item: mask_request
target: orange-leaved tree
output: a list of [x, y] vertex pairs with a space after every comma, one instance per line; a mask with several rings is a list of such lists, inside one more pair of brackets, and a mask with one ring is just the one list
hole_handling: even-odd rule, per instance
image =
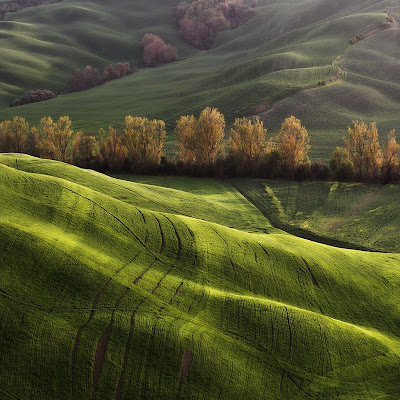
[[13, 147], [13, 141], [11, 127], [11, 121], [9, 120], [5, 120], [0, 123], [0, 152], [11, 152]]
[[67, 158], [66, 152], [72, 136], [74, 132], [71, 128], [71, 119], [67, 116], [61, 116], [54, 124], [54, 144], [56, 151], [56, 156], [58, 160], [65, 162]]
[[75, 133], [72, 145], [72, 164], [82, 167], [95, 167], [96, 158], [99, 154], [98, 147], [99, 149], [98, 143], [96, 137], [89, 135], [84, 135], [81, 131], [77, 131], [79, 132]]
[[176, 133], [178, 137], [178, 144], [180, 151], [179, 157], [183, 161], [193, 161], [200, 166], [209, 166], [213, 164], [219, 155], [223, 153], [224, 147], [223, 141], [225, 134], [225, 127], [226, 125], [224, 116], [215, 108], [206, 107], [201, 113], [198, 119], [192, 116], [181, 117], [177, 122]]
[[32, 127], [32, 134], [35, 142], [35, 146], [38, 150], [39, 157], [45, 158], [56, 159], [56, 153], [54, 131], [54, 123], [51, 117], [42, 117], [37, 127]]
[[61, 116], [56, 122], [50, 117], [42, 117], [37, 127], [33, 127], [31, 133], [40, 157], [48, 158], [66, 162], [69, 157], [67, 153], [68, 147], [74, 132], [71, 128], [71, 119], [67, 116]]
[[108, 132], [108, 136], [102, 139], [100, 145], [100, 150], [102, 155], [104, 159], [107, 163], [111, 172], [117, 172], [121, 170], [123, 166], [125, 159], [127, 155], [127, 149], [122, 143], [121, 138], [117, 134], [116, 129], [109, 125]]
[[195, 139], [197, 127], [197, 122], [196, 118], [192, 115], [188, 116], [181, 116], [179, 120], [176, 123], [175, 133], [176, 133], [178, 141], [179, 159], [185, 163], [189, 164], [194, 162], [196, 157], [195, 150]]
[[379, 174], [382, 161], [382, 154], [379, 142], [378, 134], [378, 130], [375, 122], [368, 125], [363, 122], [355, 121], [354, 126], [348, 128], [348, 133], [349, 137], [344, 139], [345, 146], [354, 167], [355, 172], [360, 179], [375, 179]]
[[240, 118], [236, 119], [230, 131], [229, 150], [230, 155], [235, 158], [240, 162], [246, 162], [255, 164], [259, 162], [260, 158], [267, 148], [268, 143], [267, 140], [267, 129], [264, 128], [263, 123], [257, 116], [253, 120], [245, 118]]
[[289, 170], [289, 174], [293, 176], [297, 167], [308, 163], [308, 157], [307, 155], [310, 148], [309, 141], [308, 132], [305, 127], [301, 125], [301, 121], [292, 115], [291, 117], [285, 119], [281, 126], [277, 139], [278, 150], [282, 156], [284, 165]]
[[15, 152], [20, 153], [24, 151], [29, 131], [29, 125], [24, 118], [15, 116], [11, 121], [7, 120], [0, 123], [0, 152]]
[[384, 182], [388, 182], [392, 180], [397, 176], [398, 176], [400, 172], [399, 168], [400, 162], [400, 144], [397, 142], [395, 132], [393, 129], [388, 135], [387, 144], [383, 146], [382, 172], [382, 177]]
[[125, 118], [123, 138], [123, 141], [128, 151], [128, 158], [133, 169], [143, 170], [144, 169], [157, 167], [160, 163], [162, 155], [162, 151], [166, 134], [165, 126], [165, 122], [160, 120], [151, 120], [141, 117], [134, 117], [129, 115]]

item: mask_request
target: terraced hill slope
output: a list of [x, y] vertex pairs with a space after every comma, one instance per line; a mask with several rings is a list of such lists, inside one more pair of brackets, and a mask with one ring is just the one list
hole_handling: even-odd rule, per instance
[[263, 216], [232, 187], [210, 180], [165, 181], [162, 188], [153, 182], [127, 182], [55, 162], [18, 155], [0, 155], [0, 162], [0, 243], [1, 263], [0, 286], [0, 394], [7, 399], [244, 399], [397, 399], [400, 389], [399, 285], [400, 279], [400, 256], [334, 248], [295, 237], [273, 228]]
[[[159, 1], [95, 0], [90, 1], [64, 0], [55, 4], [26, 9], [17, 13], [8, 14], [8, 21], [0, 21], [2, 56], [0, 62], [1, 100], [0, 119], [9, 118], [17, 113], [35, 124], [42, 115], [70, 115], [77, 128], [93, 131], [110, 123], [118, 123], [127, 114], [145, 115], [167, 120], [170, 128], [179, 115], [196, 112], [206, 106], [217, 106], [231, 120], [237, 116], [260, 114], [270, 131], [275, 131], [284, 117], [293, 114], [303, 119], [311, 131], [312, 158], [328, 158], [333, 148], [340, 143], [346, 127], [354, 119], [377, 119], [383, 129], [394, 128], [398, 122], [396, 58], [398, 58], [397, 24], [384, 31], [373, 29], [390, 14], [398, 18], [399, 6], [397, 0], [334, 0], [294, 0], [258, 1], [255, 16], [237, 29], [219, 33], [212, 49], [208, 51], [197, 51], [181, 40], [172, 17], [172, 10], [180, 0]], [[6, 108], [7, 103], [27, 90], [42, 87], [60, 90], [73, 69], [90, 64], [101, 67], [112, 61], [126, 60], [140, 65], [141, 54], [139, 39], [147, 32], [156, 33], [178, 48], [181, 61], [160, 68], [143, 70], [139, 73], [88, 91], [59, 97], [53, 100], [16, 108]], [[350, 39], [362, 32], [374, 32], [368, 38], [349, 47]], [[322, 81], [328, 82], [327, 86], [317, 86]]]

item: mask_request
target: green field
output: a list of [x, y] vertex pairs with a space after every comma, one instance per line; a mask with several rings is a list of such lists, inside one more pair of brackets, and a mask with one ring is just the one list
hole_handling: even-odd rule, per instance
[[[318, 232], [317, 214], [323, 202], [333, 209], [340, 204], [333, 198], [353, 190], [335, 215], [347, 216], [356, 201], [363, 201], [362, 213], [379, 201], [384, 209], [392, 199], [389, 187], [369, 201], [364, 199], [377, 188], [360, 185], [355, 189], [320, 183], [314, 188], [291, 188], [290, 184], [253, 181], [222, 182], [210, 179], [120, 176], [116, 178], [53, 161], [15, 154], [0, 155], [0, 250], [1, 254], [0, 299], [0, 398], [9, 399], [283, 399], [374, 399], [398, 400], [400, 391], [400, 346], [399, 325], [400, 255], [395, 253], [376, 253], [333, 247], [300, 238], [273, 227], [276, 219], [300, 225], [298, 214], [302, 212], [310, 228]], [[258, 192], [261, 182], [272, 199], [262, 199]], [[296, 202], [288, 192], [298, 190], [301, 201]], [[362, 219], [360, 230], [372, 221]], [[264, 207], [270, 200], [272, 212]], [[329, 200], [325, 192], [333, 192]]]
[[352, 183], [324, 182], [283, 182], [260, 180], [244, 180], [235, 180], [231, 183], [275, 225], [296, 235], [334, 245], [386, 252], [400, 252], [400, 185], [383, 185]]
[[[351, 38], [385, 20], [388, 12], [400, 17], [398, 0], [334, 0], [294, 0], [258, 1], [255, 16], [237, 29], [219, 33], [211, 51], [197, 51], [181, 39], [171, 13], [180, 0], [90, 1], [64, 0], [54, 4], [31, 8], [7, 15], [7, 21], [0, 21], [0, 43], [3, 49], [0, 64], [0, 120], [19, 114], [34, 124], [44, 115], [58, 116], [68, 114], [74, 122], [74, 128], [92, 132], [111, 123], [119, 124], [127, 114], [155, 117], [166, 120], [171, 135], [175, 120], [182, 114], [196, 113], [206, 106], [218, 107], [230, 122], [237, 116], [259, 114], [272, 134], [276, 132], [282, 120], [291, 113], [302, 119], [310, 131], [313, 159], [328, 159], [335, 146], [341, 143], [346, 128], [353, 119], [377, 120], [383, 131], [395, 128], [399, 121], [398, 34], [397, 25], [390, 30], [378, 32], [353, 46], [348, 46]], [[90, 64], [102, 68], [108, 63], [125, 60], [142, 68], [139, 39], [147, 32], [155, 33], [178, 48], [181, 61], [153, 69], [143, 69], [139, 73], [85, 92], [61, 96], [49, 101], [13, 108], [7, 107], [8, 103], [28, 90], [42, 88], [60, 90], [74, 69]], [[327, 81], [336, 75], [339, 65], [346, 73], [344, 77], [323, 87], [318, 87], [318, 82]], [[170, 136], [169, 155], [174, 153], [173, 137]], [[337, 60], [344, 51], [344, 59]]]

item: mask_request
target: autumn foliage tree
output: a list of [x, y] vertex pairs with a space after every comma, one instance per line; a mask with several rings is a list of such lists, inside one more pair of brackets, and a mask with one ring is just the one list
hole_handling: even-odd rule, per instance
[[372, 180], [377, 178], [382, 161], [382, 154], [378, 136], [378, 130], [375, 122], [368, 125], [366, 123], [355, 121], [354, 126], [348, 128], [348, 138], [345, 138], [344, 143], [350, 159], [354, 167], [355, 172], [358, 178]]
[[332, 155], [330, 162], [330, 168], [335, 178], [340, 181], [345, 181], [349, 180], [353, 177], [354, 171], [353, 164], [345, 147], [336, 147]]
[[95, 87], [101, 83], [101, 77], [98, 69], [88, 65], [84, 69], [80, 70], [76, 70], [73, 75], [68, 81], [65, 88], [65, 92], [77, 92], [86, 90]]
[[296, 168], [308, 163], [308, 157], [307, 155], [310, 148], [308, 133], [305, 127], [301, 125], [301, 121], [293, 116], [285, 119], [281, 126], [277, 139], [277, 146], [278, 150], [282, 156], [284, 166], [288, 169], [289, 175], [294, 176]]
[[66, 152], [72, 136], [74, 132], [71, 128], [71, 119], [67, 116], [61, 116], [54, 124], [54, 143], [56, 151], [57, 159], [64, 162], [67, 161]]
[[382, 172], [382, 178], [384, 183], [400, 179], [400, 171], [399, 167], [400, 161], [400, 145], [396, 139], [395, 131], [393, 130], [388, 134], [387, 143], [383, 147]]
[[68, 160], [67, 150], [74, 132], [71, 128], [71, 119], [67, 116], [61, 116], [56, 122], [50, 117], [42, 117], [37, 127], [32, 127], [31, 134], [35, 143], [35, 148], [37, 148], [41, 157], [53, 159], [65, 162]]
[[179, 158], [183, 161], [194, 161], [198, 166], [205, 167], [209, 167], [216, 161], [217, 157], [223, 153], [224, 147], [223, 141], [225, 134], [225, 127], [226, 125], [224, 117], [216, 108], [207, 107], [201, 113], [198, 119], [192, 116], [181, 117], [177, 122], [175, 131], [178, 138], [178, 144], [180, 151]]
[[165, 122], [160, 120], [151, 120], [141, 117], [134, 117], [129, 115], [125, 118], [123, 138], [123, 142], [127, 149], [129, 161], [133, 170], [138, 171], [143, 171], [158, 167], [160, 164], [166, 133], [165, 126]]
[[267, 139], [267, 131], [264, 127], [262, 121], [257, 117], [252, 120], [245, 118], [236, 119], [230, 131], [229, 146], [229, 154], [245, 171], [249, 169], [253, 171], [258, 167], [261, 158], [263, 154], [267, 149], [268, 144]]
[[55, 139], [54, 132], [54, 123], [51, 117], [42, 117], [38, 125], [38, 126], [32, 128], [31, 133], [33, 140], [35, 149], [42, 158], [56, 159]]
[[181, 116], [179, 120], [176, 123], [175, 133], [176, 133], [178, 140], [178, 145], [179, 157], [182, 162], [186, 164], [190, 164], [194, 162], [196, 158], [195, 149], [195, 145], [194, 141], [196, 136], [197, 122], [196, 118], [192, 115], [190, 116]]
[[167, 44], [158, 36], [154, 34], [145, 34], [140, 43], [144, 50], [144, 56], [143, 54], [144, 63], [149, 66], [155, 66], [172, 62], [178, 60], [177, 50], [173, 45]]
[[121, 78], [128, 75], [132, 73], [129, 63], [125, 62], [120, 62], [115, 65], [115, 66], [111, 64], [107, 65], [104, 70], [103, 75], [105, 81], [108, 81]]
[[180, 33], [184, 39], [198, 49], [203, 50], [207, 50], [212, 46], [217, 32], [237, 27], [249, 19], [254, 13], [246, 2], [242, 0], [196, 0], [188, 3], [184, 1], [177, 6], [174, 11], [174, 16], [179, 28]]
[[72, 160], [73, 164], [81, 167], [88, 168], [88, 167], [96, 169], [96, 162], [99, 155], [99, 148], [97, 140], [95, 136], [89, 135], [85, 135], [79, 131], [74, 135], [72, 146]]
[[116, 129], [109, 125], [108, 132], [108, 136], [102, 139], [100, 145], [100, 151], [109, 168], [110, 172], [119, 172], [122, 168], [126, 157], [128, 152], [126, 147], [122, 143], [121, 137], [118, 137]]
[[0, 152], [15, 152], [19, 153], [23, 152], [28, 137], [29, 129], [29, 125], [24, 118], [20, 117], [13, 117], [12, 121], [7, 120], [0, 123]]

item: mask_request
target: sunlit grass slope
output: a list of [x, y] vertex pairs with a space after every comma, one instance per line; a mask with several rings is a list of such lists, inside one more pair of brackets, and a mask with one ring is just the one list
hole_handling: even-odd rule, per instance
[[[119, 123], [127, 113], [166, 119], [171, 132], [173, 123], [182, 114], [197, 112], [206, 106], [217, 106], [231, 122], [235, 116], [251, 115], [270, 109], [278, 102], [305, 87], [313, 86], [336, 75], [337, 67], [333, 62], [346, 48], [352, 37], [384, 20], [386, 16], [384, 12], [390, 1], [364, 0], [347, 1], [315, 0], [300, 1], [284, 0], [269, 2], [259, 1], [255, 16], [237, 29], [219, 33], [212, 49], [204, 52], [197, 51], [181, 40], [172, 18], [172, 10], [179, 0], [113, 1], [108, 0], [80, 2], [73, 0], [65, 0], [55, 4], [33, 8], [9, 15], [9, 21], [0, 22], [1, 42], [4, 50], [0, 62], [0, 77], [3, 84], [3, 93], [0, 97], [5, 105], [19, 93], [40, 86], [61, 88], [73, 68], [89, 64], [103, 66], [109, 62], [124, 59], [138, 64], [141, 57], [139, 39], [146, 31], [158, 34], [178, 48], [182, 60], [160, 68], [144, 70], [128, 77], [85, 92], [62, 96], [53, 100], [21, 107], [0, 109], [0, 119], [9, 118], [17, 113], [35, 124], [42, 115], [56, 116], [69, 114], [77, 128], [92, 132], [111, 123]], [[313, 139], [319, 147], [322, 136], [315, 133]], [[281, 112], [275, 119], [285, 116]], [[350, 112], [350, 120], [356, 115]], [[285, 113], [292, 113], [290, 107]], [[276, 129], [272, 120], [271, 128]]]
[[[295, 399], [397, 399], [400, 388], [400, 353], [399, 322], [400, 256], [339, 249], [311, 242], [272, 229], [268, 232], [247, 232], [254, 219], [268, 228], [268, 222], [232, 188], [230, 200], [223, 203], [217, 194], [228, 190], [212, 181], [197, 180], [198, 190], [190, 180], [156, 186], [156, 182], [140, 183], [126, 182], [50, 161], [35, 162], [30, 156], [1, 156], [0, 173], [0, 243], [1, 261], [0, 288], [0, 394], [5, 399]], [[192, 199], [190, 213], [163, 209], [172, 206], [175, 197], [167, 198], [166, 186], [180, 186], [182, 193]], [[225, 209], [227, 216], [209, 211], [210, 222], [192, 217], [204, 211], [206, 201]], [[159, 194], [157, 206], [139, 197], [150, 190]], [[248, 225], [244, 226], [240, 213], [246, 213]]]

